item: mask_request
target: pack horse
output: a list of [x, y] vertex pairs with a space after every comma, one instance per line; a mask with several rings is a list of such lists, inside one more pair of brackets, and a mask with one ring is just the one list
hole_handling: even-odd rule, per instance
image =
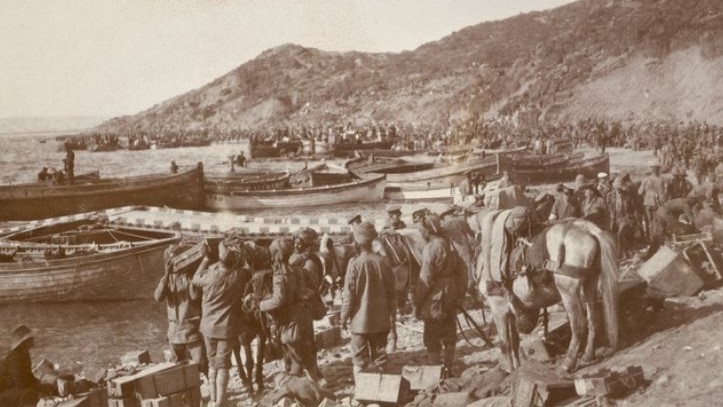
[[591, 362], [595, 357], [595, 344], [598, 327], [596, 321], [596, 303], [601, 296], [608, 347], [614, 352], [618, 342], [618, 281], [617, 248], [613, 237], [589, 221], [569, 219], [549, 225], [532, 225], [528, 223], [520, 228], [520, 222], [515, 220], [515, 214], [526, 213], [527, 223], [531, 218], [524, 207], [509, 210], [489, 212], [483, 221], [481, 252], [476, 265], [479, 277], [478, 289], [487, 298], [499, 336], [502, 359], [512, 369], [519, 367], [519, 332], [529, 333], [536, 327], [540, 309], [562, 302], [571, 326], [571, 339], [561, 368], [568, 372], [575, 371], [581, 350], [583, 362]]

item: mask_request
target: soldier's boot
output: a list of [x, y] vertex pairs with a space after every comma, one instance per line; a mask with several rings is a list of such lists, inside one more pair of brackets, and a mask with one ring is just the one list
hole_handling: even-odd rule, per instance
[[220, 369], [217, 371], [216, 386], [216, 406], [224, 406], [226, 399], [226, 393], [230, 375], [228, 369]]
[[456, 347], [453, 346], [445, 348], [444, 353], [444, 373], [445, 377], [452, 377], [452, 369], [454, 362]]

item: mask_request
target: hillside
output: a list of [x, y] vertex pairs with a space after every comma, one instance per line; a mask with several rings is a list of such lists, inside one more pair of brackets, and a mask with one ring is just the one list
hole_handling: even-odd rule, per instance
[[447, 124], [451, 119], [478, 114], [489, 117], [528, 111], [539, 112], [544, 119], [574, 121], [592, 116], [628, 121], [657, 120], [700, 120], [723, 125], [723, 17], [723, 2], [717, 0], [583, 0], [549, 11], [522, 14], [508, 19], [471, 26], [409, 52], [380, 54], [353, 52], [328, 52], [290, 44], [271, 49], [207, 85], [154, 106], [135, 115], [116, 118], [102, 125], [99, 130], [113, 131], [209, 128], [228, 129], [263, 127], [283, 122], [302, 123], [332, 120], [365, 122], [371, 120]]

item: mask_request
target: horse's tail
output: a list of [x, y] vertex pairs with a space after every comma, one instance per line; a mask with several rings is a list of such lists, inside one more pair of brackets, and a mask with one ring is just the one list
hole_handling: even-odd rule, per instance
[[606, 332], [609, 346], [613, 349], [616, 349], [618, 345], [619, 324], [618, 323], [618, 282], [619, 275], [617, 257], [617, 247], [614, 239], [609, 233], [604, 231], [592, 223], [587, 221], [576, 221], [575, 225], [583, 228], [593, 235], [598, 242], [599, 249], [600, 269], [600, 273], [599, 288], [602, 294]]

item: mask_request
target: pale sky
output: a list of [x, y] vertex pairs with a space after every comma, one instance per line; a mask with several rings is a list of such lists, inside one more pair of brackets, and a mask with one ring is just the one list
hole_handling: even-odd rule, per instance
[[164, 100], [201, 86], [230, 71], [267, 49], [286, 43], [336, 51], [352, 50], [394, 52], [413, 49], [426, 42], [437, 40], [459, 29], [484, 21], [496, 20], [534, 10], [543, 10], [571, 2], [567, 0], [303, 0], [296, 1], [252, 0], [223, 1], [219, 0], [0, 0], [0, 117], [27, 116], [113, 116], [136, 113]]

